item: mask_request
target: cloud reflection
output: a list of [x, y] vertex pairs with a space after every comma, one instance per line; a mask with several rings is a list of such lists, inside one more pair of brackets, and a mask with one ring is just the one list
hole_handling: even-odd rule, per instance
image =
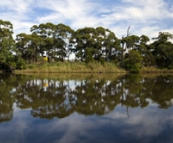
[[[29, 110], [14, 110], [15, 116], [11, 122], [7, 122], [1, 125], [0, 132], [0, 137], [1, 141], [8, 142], [38, 142], [65, 143], [88, 142], [103, 142], [105, 141], [126, 143], [128, 140], [142, 142], [152, 142], [154, 139], [159, 138], [160, 135], [167, 130], [172, 132], [173, 128], [173, 115], [171, 115], [169, 110], [161, 110], [157, 108], [149, 107], [144, 109], [136, 108], [135, 109], [131, 108], [130, 110], [130, 117], [127, 116], [125, 107], [118, 106], [115, 110], [107, 115], [101, 116], [94, 115], [90, 116], [86, 116], [74, 113], [67, 117], [62, 119], [54, 118], [51, 120], [42, 119], [38, 118], [32, 118], [29, 114]], [[170, 134], [166, 136], [170, 139], [172, 139]], [[7, 136], [10, 135], [10, 138]]]
[[[165, 104], [168, 100], [172, 102], [172, 95], [168, 94], [172, 86], [172, 81], [170, 77], [169, 83], [152, 82], [157, 80], [163, 81], [162, 77], [155, 79], [145, 79], [144, 85], [142, 83], [143, 79], [134, 80], [133, 78], [122, 78], [114, 81], [100, 80], [93, 80], [68, 81], [59, 81], [49, 80], [47, 90], [40, 93], [40, 89], [42, 92], [42, 80], [28, 80], [23, 84], [19, 84], [16, 88], [16, 92], [10, 93], [13, 94], [10, 104], [7, 104], [9, 100], [9, 91], [15, 87], [18, 80], [12, 82], [8, 79], [5, 85], [14, 85], [10, 87], [4, 86], [2, 102], [5, 105], [10, 105], [9, 111], [13, 110], [13, 117], [10, 122], [1, 122], [0, 127], [0, 141], [5, 142], [40, 143], [38, 142], [45, 143], [49, 142], [52, 143], [69, 143], [84, 142], [93, 143], [97, 142], [122, 143], [136, 142], [145, 143], [162, 142], [171, 143], [173, 138], [171, 133], [173, 132], [173, 116], [172, 112], [173, 106]], [[33, 111], [40, 111], [40, 116], [33, 116]], [[143, 103], [143, 99], [147, 100], [145, 106], [139, 106]], [[68, 103], [71, 103], [71, 109], [69, 113]], [[101, 93], [106, 93], [106, 96], [101, 96]], [[1, 112], [3, 113], [6, 108], [2, 108]], [[142, 103], [136, 105], [132, 103]], [[128, 92], [120, 92], [124, 90]], [[131, 102], [127, 102], [129, 98]], [[158, 93], [158, 88], [160, 89]], [[88, 101], [84, 103], [83, 101]]]

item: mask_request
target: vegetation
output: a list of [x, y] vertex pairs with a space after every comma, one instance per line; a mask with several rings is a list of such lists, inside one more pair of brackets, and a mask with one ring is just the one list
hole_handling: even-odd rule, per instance
[[[52, 69], [53, 71], [58, 70], [61, 72], [77, 72], [79, 71], [88, 72], [89, 67], [90, 68], [89, 72], [114, 71], [114, 66], [117, 70], [117, 67], [123, 68], [131, 72], [140, 72], [142, 67], [153, 67], [161, 69], [173, 69], [173, 43], [170, 41], [173, 37], [172, 33], [164, 32], [159, 32], [158, 37], [152, 39], [155, 40], [151, 42], [149, 38], [145, 35], [138, 36], [129, 34], [130, 26], [127, 32], [127, 36], [120, 39], [116, 37], [115, 33], [110, 30], [103, 27], [85, 27], [80, 29], [74, 30], [70, 27], [66, 25], [62, 24], [44, 23], [37, 25], [33, 25], [30, 30], [32, 34], [21, 33], [17, 34], [15, 41], [12, 36], [13, 32], [13, 26], [11, 22], [7, 21], [0, 20], [0, 69], [4, 71], [12, 71], [15, 69], [35, 69], [44, 68], [44, 71], [49, 68], [50, 68], [51, 64], [56, 62], [57, 65], [62, 65], [63, 70], [59, 68], [61, 66], [56, 66], [56, 68]], [[74, 61], [71, 63], [67, 63], [68, 60], [69, 62], [71, 54], [75, 55], [75, 65], [73, 68]], [[40, 57], [45, 57], [46, 64], [40, 67]], [[81, 67], [78, 65], [84, 65], [81, 71]], [[108, 67], [104, 65], [109, 65]], [[150, 44], [147, 43], [150, 41]]]
[[28, 64], [26, 68], [27, 69], [21, 70], [16, 70], [15, 73], [126, 73], [126, 71], [120, 68], [117, 68], [114, 63], [105, 63], [104, 65], [98, 62], [89, 63], [87, 64], [83, 62], [51, 62], [51, 63], [33, 64]]

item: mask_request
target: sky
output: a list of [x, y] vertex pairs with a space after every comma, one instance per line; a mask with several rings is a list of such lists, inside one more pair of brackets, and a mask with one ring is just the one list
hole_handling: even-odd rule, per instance
[[0, 19], [5, 21], [9, 21], [13, 24], [14, 36], [21, 33], [30, 33], [30, 28], [34, 25], [38, 25], [42, 23], [50, 22], [54, 24], [62, 23], [69, 26], [75, 30], [86, 27], [95, 27], [101, 26], [109, 29], [114, 32], [117, 37], [120, 38], [127, 35], [127, 30], [130, 25], [130, 34], [140, 36], [144, 34], [150, 38], [157, 37], [159, 32], [169, 32], [173, 34], [173, 0], [0, 0]]

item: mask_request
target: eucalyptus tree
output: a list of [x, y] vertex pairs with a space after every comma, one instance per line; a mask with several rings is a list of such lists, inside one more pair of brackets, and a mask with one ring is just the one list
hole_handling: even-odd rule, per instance
[[45, 45], [44, 46], [40, 46], [40, 53], [44, 53], [42, 52], [47, 51], [48, 53], [48, 55], [51, 59], [53, 56], [53, 52], [52, 54], [54, 42], [54, 37], [55, 25], [51, 23], [45, 23], [47, 24], [41, 23], [43, 24], [39, 24], [37, 27], [37, 25], [33, 25], [30, 30], [32, 33], [33, 34], [37, 35], [42, 38], [42, 39], [45, 43]]
[[5, 69], [7, 68], [9, 69], [14, 68], [16, 67], [16, 63], [12, 61], [14, 57], [12, 53], [16, 51], [15, 46], [15, 41], [13, 39], [13, 35], [12, 37], [13, 31], [13, 26], [11, 22], [7, 21], [0, 20], [0, 65], [1, 69]]
[[139, 38], [139, 44], [135, 46], [137, 47], [133, 48], [138, 51], [141, 55], [144, 55], [146, 52], [148, 47], [147, 46], [147, 42], [151, 41], [150, 40], [149, 37], [145, 35], [141, 35]]
[[37, 59], [39, 55], [40, 51], [40, 47], [45, 44], [41, 37], [40, 37], [37, 35], [33, 33], [34, 34], [29, 34], [21, 33], [16, 36], [16, 45], [17, 49], [21, 52], [17, 55], [21, 55], [19, 54], [21, 53], [22, 58], [31, 63], [32, 62], [37, 62]]
[[27, 34], [23, 33], [19, 33], [21, 34], [16, 35], [16, 47], [19, 51], [21, 53], [18, 53], [18, 55], [22, 55], [21, 56], [24, 60], [29, 62], [30, 61], [31, 63], [31, 56], [29, 48], [29, 45], [31, 41], [31, 36]]
[[173, 39], [173, 35], [171, 33], [165, 32], [159, 32], [159, 33], [158, 37], [154, 38], [153, 37], [154, 42], [150, 45], [153, 51], [153, 55], [155, 56], [157, 66], [158, 66], [162, 68], [171, 68], [172, 70], [173, 66], [173, 45], [171, 41], [168, 40]]
[[[40, 26], [35, 25], [31, 28], [31, 32], [41, 37], [45, 44], [46, 45], [40, 46], [40, 50], [44, 51], [48, 51], [48, 55], [50, 59], [57, 59], [57, 58], [63, 61], [64, 59], [67, 55], [67, 50], [69, 53], [70, 40], [73, 33], [73, 31], [70, 27], [63, 24], [60, 24], [56, 25], [49, 22], [50, 23], [42, 24], [38, 25]], [[69, 54], [68, 55], [69, 57]]]
[[96, 30], [97, 40], [96, 38], [97, 41], [95, 45], [96, 50], [97, 48], [97, 53], [95, 55], [95, 60], [103, 60], [101, 59], [103, 56], [103, 45], [105, 42], [106, 33], [105, 28], [101, 27], [97, 27]]
[[61, 23], [57, 25], [56, 24], [56, 29], [55, 31], [56, 35], [55, 39], [56, 37], [56, 44], [57, 50], [56, 48], [57, 54], [57, 55], [62, 62], [66, 56], [69, 60], [69, 58], [72, 52], [71, 49], [71, 42], [70, 42], [72, 37], [74, 33], [74, 30], [72, 29], [68, 26]]
[[139, 45], [140, 37], [135, 35], [130, 35], [130, 27], [128, 27], [127, 32], [127, 36], [125, 37], [123, 36], [121, 40], [121, 66], [124, 67], [124, 64], [125, 60], [127, 54], [128, 56], [128, 51], [134, 49], [136, 49]]
[[150, 46], [151, 45], [147, 44], [150, 40], [148, 36], [144, 35], [142, 35], [138, 38], [140, 38], [139, 40], [139, 44], [135, 46], [135, 47], [134, 49], [140, 53], [143, 58], [142, 64], [145, 66], [154, 66], [155, 64], [155, 59], [150, 48]]
[[131, 35], [131, 36], [126, 37], [121, 40], [125, 43], [125, 50], [130, 49], [134, 49], [139, 45], [140, 37], [135, 35]]
[[108, 61], [114, 61], [112, 60], [116, 61], [114, 60], [119, 61], [121, 58], [120, 59], [121, 55], [120, 41], [113, 32], [108, 29], [105, 29], [106, 35], [105, 40], [103, 45], [104, 49], [103, 54], [104, 52], [105, 58], [105, 60]]
[[24, 33], [19, 33], [21, 34], [16, 35], [16, 48], [21, 52], [17, 54], [21, 54], [24, 58], [24, 55], [26, 51], [26, 47], [24, 46], [26, 46], [28, 42], [28, 37], [27, 39], [28, 35]]
[[95, 60], [102, 61], [108, 61], [115, 60], [119, 55], [121, 53], [119, 40], [118, 39], [113, 32], [108, 29], [102, 28], [104, 27], [91, 28], [93, 27], [84, 27], [86, 28], [79, 29], [75, 32], [73, 41], [75, 46], [74, 45], [74, 50], [76, 54], [77, 59], [88, 62]]
[[102, 59], [106, 60], [104, 61], [108, 61], [115, 60], [117, 57], [117, 60], [119, 55], [120, 49], [120, 45], [118, 44], [120, 44], [118, 39], [113, 32], [108, 29], [106, 29], [102, 27], [97, 27], [96, 30], [96, 49], [98, 49], [98, 51], [97, 55], [95, 59], [101, 60]]
[[161, 43], [165, 43], [169, 41], [171, 39], [173, 39], [173, 34], [172, 34], [168, 32], [159, 32], [159, 33], [158, 37], [153, 38], [151, 39], [156, 40], [157, 44]]
[[33, 33], [33, 34], [30, 35], [31, 37], [30, 47], [32, 52], [33, 52], [33, 61], [36, 62], [37, 62], [38, 55], [39, 57], [41, 53], [42, 55], [42, 47], [46, 44], [42, 37], [38, 36], [38, 35]]
[[73, 42], [72, 40], [74, 46], [73, 51], [75, 52], [76, 56], [77, 59], [83, 61], [85, 61], [87, 58], [87, 61], [91, 61], [93, 58], [94, 53], [96, 52], [94, 48], [95, 46], [95, 40], [96, 32], [94, 28], [90, 27], [84, 27], [86, 28], [77, 29], [79, 30], [75, 31], [73, 38]]

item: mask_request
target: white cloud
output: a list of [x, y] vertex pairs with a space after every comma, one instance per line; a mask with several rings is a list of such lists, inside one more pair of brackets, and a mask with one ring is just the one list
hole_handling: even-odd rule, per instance
[[120, 39], [124, 35], [126, 35], [126, 31], [129, 26], [131, 26], [131, 34], [135, 34], [139, 36], [144, 34], [150, 37], [156, 36], [158, 32], [167, 30], [168, 32], [172, 32], [172, 24], [171, 26], [173, 15], [173, 5], [172, 1], [160, 0], [138, 0], [137, 2], [134, 0], [121, 0], [117, 1], [109, 0], [109, 2], [100, 1], [94, 0], [63, 0], [65, 1], [57, 0], [44, 0], [44, 2], [41, 0], [7, 0], [5, 1], [0, 1], [0, 9], [1, 19], [11, 21], [14, 27], [14, 31], [15, 35], [23, 32], [25, 33], [29, 33], [30, 28], [35, 24], [50, 22], [55, 23], [53, 24], [63, 23], [70, 26], [75, 30], [79, 28], [88, 27], [94, 27], [101, 26], [109, 29], [115, 32], [115, 33]]

